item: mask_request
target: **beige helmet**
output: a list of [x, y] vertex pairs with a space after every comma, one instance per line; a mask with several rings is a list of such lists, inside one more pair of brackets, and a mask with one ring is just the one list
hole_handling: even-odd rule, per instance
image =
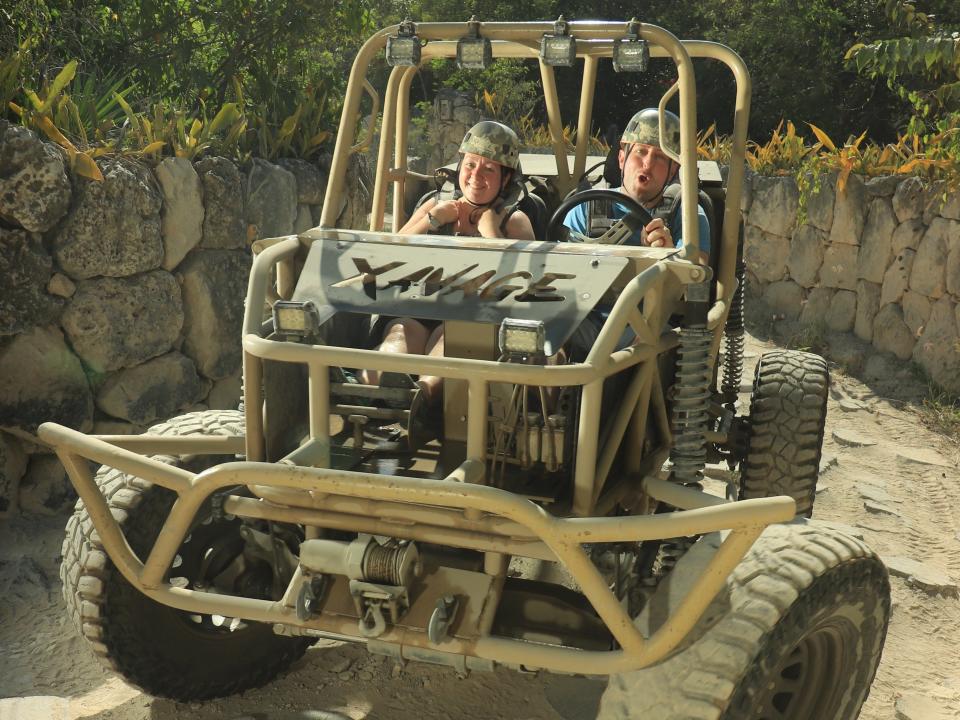
[[621, 138], [621, 144], [631, 144], [638, 143], [656, 146], [678, 155], [680, 151], [680, 122], [678, 116], [668, 110], [664, 112], [666, 138], [662, 145], [659, 133], [659, 119], [658, 110], [654, 108], [647, 108], [636, 113], [630, 120]]
[[459, 149], [460, 154], [471, 153], [489, 159], [511, 169], [516, 170], [519, 164], [519, 138], [512, 129], [501, 123], [487, 120], [475, 124], [465, 135]]

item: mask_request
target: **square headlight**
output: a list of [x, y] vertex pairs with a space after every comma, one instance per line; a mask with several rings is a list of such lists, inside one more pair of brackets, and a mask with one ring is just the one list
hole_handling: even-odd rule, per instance
[[416, 66], [420, 64], [421, 54], [421, 45], [419, 37], [415, 35], [410, 36], [402, 35], [392, 36], [387, 38], [386, 53], [386, 61], [389, 66]]
[[543, 357], [545, 345], [545, 327], [543, 321], [511, 318], [505, 318], [501, 324], [498, 339], [501, 352], [509, 357]]
[[480, 37], [465, 37], [457, 41], [456, 61], [458, 68], [464, 69], [481, 70], [489, 66], [492, 61], [492, 47], [489, 39]]
[[273, 316], [274, 328], [276, 332], [297, 338], [304, 338], [317, 332], [319, 328], [319, 314], [313, 302], [309, 301], [303, 302], [278, 300], [273, 307]]
[[649, 61], [649, 48], [646, 40], [628, 38], [614, 41], [613, 56], [613, 66], [616, 72], [642, 72], [647, 69]]
[[573, 66], [576, 60], [576, 40], [570, 35], [544, 35], [541, 40], [540, 56], [545, 65], [552, 66]]

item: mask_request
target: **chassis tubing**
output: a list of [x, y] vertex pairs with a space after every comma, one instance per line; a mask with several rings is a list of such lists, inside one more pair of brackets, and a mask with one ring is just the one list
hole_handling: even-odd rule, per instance
[[[297, 621], [295, 609], [278, 602], [183, 590], [161, 582], [200, 507], [216, 490], [237, 485], [263, 485], [426, 505], [484, 512], [507, 518], [529, 529], [566, 565], [597, 612], [624, 650], [614, 651], [585, 651], [489, 637], [457, 642], [469, 653], [491, 660], [545, 668], [556, 671], [607, 674], [648, 666], [674, 649], [700, 617], [727, 577], [768, 523], [792, 520], [796, 504], [788, 497], [756, 499], [712, 506], [657, 479], [646, 483], [647, 491], [656, 497], [659, 491], [691, 509], [667, 515], [606, 518], [555, 518], [530, 501], [500, 489], [456, 481], [381, 476], [374, 474], [248, 462], [229, 462], [197, 474], [174, 468], [54, 423], [44, 423], [39, 432], [41, 438], [55, 447], [84, 503], [110, 557], [128, 581], [156, 601], [186, 611], [208, 614], [225, 612], [256, 621], [312, 627], [323, 623]], [[706, 569], [669, 620], [648, 639], [642, 636], [579, 544], [583, 543], [635, 541], [722, 530], [733, 529]], [[78, 458], [87, 457], [127, 472], [145, 470], [159, 485], [175, 491], [179, 495], [145, 563], [134, 555], [90, 472]], [[472, 478], [478, 470], [470, 459], [460, 466], [459, 478]]]

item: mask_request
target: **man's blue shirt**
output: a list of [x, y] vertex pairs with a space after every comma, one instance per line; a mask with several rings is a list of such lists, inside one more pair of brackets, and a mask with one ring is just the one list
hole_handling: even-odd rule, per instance
[[[568, 228], [583, 235], [588, 235], [587, 220], [587, 202], [580, 204], [567, 213], [563, 223]], [[709, 222], [703, 208], [698, 203], [698, 213], [699, 247], [702, 252], [709, 254], [710, 250], [710, 231]], [[673, 235], [676, 247], [682, 247], [682, 235], [681, 206], [678, 205], [673, 218], [672, 226], [676, 229]], [[613, 208], [613, 219], [619, 219], [626, 215], [628, 210], [624, 204], [614, 203]], [[626, 240], [624, 244], [638, 246], [640, 245], [641, 231], [638, 230]]]

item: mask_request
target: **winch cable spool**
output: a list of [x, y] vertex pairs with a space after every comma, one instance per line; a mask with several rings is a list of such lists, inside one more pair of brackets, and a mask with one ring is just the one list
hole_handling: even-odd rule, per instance
[[391, 545], [382, 545], [374, 543], [369, 546], [362, 562], [363, 579], [368, 582], [395, 586], [405, 584], [406, 578], [403, 577], [405, 568], [406, 552], [409, 546]]
[[385, 585], [400, 586], [408, 584], [417, 570], [419, 555], [414, 543], [401, 543], [393, 539], [383, 544], [368, 535], [349, 542], [326, 539], [309, 539], [300, 544], [300, 563], [310, 574], [342, 575], [352, 580]]

